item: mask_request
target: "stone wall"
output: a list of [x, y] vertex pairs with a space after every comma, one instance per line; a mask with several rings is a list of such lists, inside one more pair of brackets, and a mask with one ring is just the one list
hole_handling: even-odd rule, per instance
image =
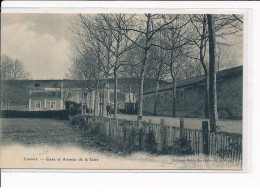
[[[217, 85], [218, 101], [218, 105], [219, 117], [222, 119], [242, 119], [242, 87], [243, 83], [242, 79], [242, 75], [237, 75], [231, 77], [225, 78], [218, 80]], [[201, 83], [199, 84], [191, 84], [187, 86], [181, 87], [177, 87], [176, 96], [176, 117], [204, 118], [205, 100], [205, 84]], [[172, 92], [172, 88], [167, 90], [158, 92], [157, 115], [162, 116], [172, 116], [173, 103]], [[143, 108], [145, 114], [152, 115], [154, 110], [154, 92], [149, 94], [144, 94], [144, 110]]]

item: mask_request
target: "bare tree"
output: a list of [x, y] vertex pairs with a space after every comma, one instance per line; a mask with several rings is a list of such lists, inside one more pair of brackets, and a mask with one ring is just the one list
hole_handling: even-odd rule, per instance
[[[73, 66], [78, 63], [78, 60], [82, 61], [83, 59], [83, 63], [87, 68], [89, 65], [89, 71], [88, 76], [83, 77], [83, 85], [88, 88], [85, 92], [85, 104], [87, 104], [87, 93], [91, 94], [94, 92], [96, 96], [100, 95], [100, 102], [102, 97], [103, 98], [101, 104], [103, 104], [101, 110], [103, 116], [104, 108], [104, 101], [105, 103], [104, 94], [104, 88], [110, 75], [112, 60], [112, 56], [111, 49], [112, 45], [111, 34], [108, 34], [106, 30], [98, 29], [96, 27], [98, 19], [95, 17], [90, 17], [80, 14], [79, 13], [71, 22], [70, 30], [75, 34], [74, 38], [72, 42], [73, 48], [73, 52], [76, 57], [72, 57]], [[106, 80], [103, 86], [103, 97], [101, 91], [98, 93], [101, 83], [102, 83], [102, 79]], [[96, 114], [97, 102], [97, 98], [94, 98], [94, 114]], [[90, 84], [91, 79], [91, 87], [86, 86]], [[91, 97], [89, 103], [92, 104]], [[88, 69], [84, 69], [85, 72]], [[73, 70], [75, 73], [76, 69]], [[82, 80], [82, 77], [79, 79]], [[98, 23], [100, 26], [102, 25]]]
[[4, 54], [1, 58], [1, 80], [24, 80], [29, 79], [31, 75], [30, 72], [26, 71], [25, 67], [23, 63], [17, 59], [12, 59], [9, 57], [5, 55]]
[[[154, 116], [157, 116], [157, 111], [158, 97], [158, 93], [161, 81], [164, 80], [168, 73], [167, 65], [166, 64], [164, 59], [165, 55], [165, 51], [159, 48], [153, 47], [151, 50], [151, 54], [149, 58], [148, 57], [149, 68], [152, 73], [152, 75], [148, 77], [152, 78], [151, 77], [155, 79], [156, 81], [155, 93], [154, 102], [154, 110], [153, 112]], [[151, 73], [147, 72], [148, 75]], [[161, 40], [160, 38], [159, 41]]]
[[109, 31], [112, 35], [114, 42], [114, 46], [112, 46], [112, 52], [115, 58], [115, 62], [116, 63], [112, 64], [113, 69], [114, 81], [114, 118], [117, 118], [117, 114], [118, 106], [117, 101], [118, 75], [118, 71], [122, 65], [126, 65], [124, 61], [123, 62], [123, 57], [127, 51], [131, 50], [135, 45], [128, 40], [123, 34], [127, 34], [127, 31], [124, 29], [127, 28], [130, 24], [131, 26], [131, 21], [129, 17], [128, 18], [126, 14], [111, 14], [107, 15], [105, 14], [101, 14], [102, 19], [105, 21], [106, 25], [101, 27], [104, 27], [109, 30]]
[[[209, 102], [208, 98], [209, 88], [209, 76], [208, 59], [209, 57], [208, 52], [209, 40], [208, 21], [205, 14], [198, 15], [197, 14], [188, 16], [191, 18], [190, 22], [193, 27], [193, 32], [194, 36], [188, 40], [196, 47], [190, 46], [189, 52], [185, 52], [185, 56], [196, 60], [200, 61], [204, 73], [206, 86], [205, 95], [205, 118], [209, 118]], [[240, 15], [215, 15], [215, 36], [219, 38], [216, 41], [216, 50], [221, 45], [226, 46], [230, 46], [238, 44], [240, 40], [237, 40], [233, 37], [241, 36], [242, 28], [243, 22], [242, 24], [242, 19]], [[218, 66], [225, 66], [224, 61], [218, 61]], [[217, 59], [221, 59], [220, 55]]]
[[221, 71], [222, 70], [231, 68], [242, 65], [241, 63], [241, 59], [237, 56], [239, 54], [235, 54], [231, 52], [230, 53], [231, 47], [231, 46], [220, 45], [216, 45], [216, 65], [217, 71]]
[[8, 110], [10, 105], [12, 101], [16, 101], [17, 95], [15, 95], [16, 91], [15, 92], [17, 83], [16, 80], [26, 80], [30, 78], [31, 76], [30, 72], [26, 71], [25, 67], [23, 63], [17, 59], [13, 59], [5, 55], [1, 55], [1, 80], [4, 80], [1, 84], [1, 102], [5, 104], [5, 109], [7, 109]]
[[208, 70], [207, 65], [205, 59], [208, 56], [206, 55], [207, 51], [208, 35], [207, 22], [206, 15], [204, 14], [202, 15], [196, 15], [190, 16], [191, 18], [191, 23], [193, 26], [195, 30], [195, 37], [192, 39], [190, 40], [196, 45], [199, 50], [199, 56], [198, 58], [192, 57], [191, 58], [199, 60], [203, 68], [205, 78], [206, 82], [205, 99], [205, 105], [204, 109], [205, 113], [205, 118], [209, 118], [209, 114], [208, 95]]
[[123, 59], [124, 54], [135, 46], [133, 43], [129, 44], [129, 40], [122, 34], [127, 34], [126, 30], [122, 30], [129, 25], [130, 20], [126, 14], [99, 14], [92, 17], [79, 14], [77, 19], [82, 32], [78, 31], [77, 34], [81, 36], [88, 36], [95, 40], [99, 42], [99, 44], [103, 46], [104, 50], [106, 50], [107, 55], [106, 59], [107, 59], [106, 67], [101, 68], [104, 74], [106, 81], [111, 70], [113, 72], [114, 84], [114, 118], [117, 118], [117, 111], [118, 107], [117, 102], [117, 87], [118, 71], [122, 65], [126, 65]]
[[140, 73], [139, 77], [140, 81], [139, 87], [138, 112], [137, 120], [140, 121], [142, 120], [143, 112], [143, 99], [144, 81], [147, 68], [147, 61], [149, 54], [150, 49], [153, 47], [160, 47], [160, 45], [153, 43], [154, 37], [158, 32], [164, 29], [177, 18], [177, 16], [170, 20], [166, 22], [162, 22], [163, 15], [157, 14], [144, 14], [144, 16], [136, 16], [134, 19], [136, 24], [140, 24], [134, 27], [127, 27], [125, 30], [135, 33], [132, 37], [125, 33], [123, 35], [142, 50], [142, 57], [140, 65]]
[[65, 111], [66, 107], [66, 103], [71, 96], [71, 93], [68, 91], [64, 90], [61, 88], [60, 87], [61, 94], [60, 99], [62, 100], [63, 104], [63, 108]]
[[87, 105], [86, 101], [87, 99], [87, 93], [92, 91], [95, 90], [98, 84], [99, 76], [98, 78], [99, 69], [96, 64], [96, 60], [95, 55], [94, 56], [90, 49], [82, 51], [78, 49], [76, 44], [77, 51], [75, 53], [74, 51], [74, 56], [71, 56], [72, 64], [71, 69], [70, 67], [68, 77], [73, 80], [75, 80], [75, 82], [82, 90], [82, 104], [81, 109], [82, 115], [84, 112], [83, 108], [84, 98], [85, 100], [85, 108]]
[[[169, 24], [169, 28], [163, 31], [161, 39], [160, 49], [165, 50], [161, 52], [164, 54], [164, 62], [168, 68], [170, 73], [170, 76], [172, 80], [173, 87], [172, 94], [173, 99], [172, 100], [172, 114], [174, 118], [176, 115], [176, 92], [177, 82], [180, 77], [182, 72], [180, 71], [186, 71], [183, 68], [184, 63], [185, 65], [185, 60], [182, 54], [184, 47], [190, 43], [189, 39], [190, 39], [191, 34], [190, 36], [189, 28], [187, 26], [188, 22], [189, 24], [189, 20], [190, 19], [185, 16], [178, 15], [176, 16], [169, 15], [168, 21], [169, 19], [170, 21], [173, 17], [177, 17], [176, 18], [173, 22]], [[190, 66], [189, 63], [188, 66]]]
[[[178, 15], [150, 14], [138, 15], [116, 14], [103, 14], [85, 15], [79, 14], [73, 22], [73, 26], [72, 30], [75, 34], [77, 38], [77, 47], [76, 52], [81, 53], [80, 56], [75, 57], [76, 60], [85, 61], [87, 51], [96, 57], [90, 60], [98, 73], [95, 73], [97, 83], [104, 79], [105, 84], [110, 76], [114, 78], [114, 108], [115, 112], [114, 117], [117, 118], [117, 80], [120, 75], [126, 75], [132, 77], [138, 77], [139, 81], [138, 113], [137, 120], [141, 122], [143, 113], [143, 94], [145, 78], [150, 75], [157, 80], [156, 89], [156, 94], [158, 93], [159, 83], [165, 76], [165, 67], [168, 66], [170, 76], [173, 84], [173, 116], [176, 116], [176, 84], [178, 79], [189, 78], [204, 73], [206, 82], [205, 99], [205, 115], [207, 118], [209, 108], [208, 104], [209, 92], [209, 67], [208, 62], [210, 57], [208, 52], [209, 42], [209, 23], [206, 15]], [[226, 41], [228, 36], [241, 33], [242, 18], [238, 15], [218, 15], [214, 17], [215, 22], [214, 33], [219, 38], [215, 42], [215, 65], [222, 66], [220, 62], [225, 57], [221, 57], [221, 46], [232, 46], [234, 43]], [[154, 114], [156, 115], [156, 103], [155, 99]], [[97, 91], [100, 84], [96, 84]], [[198, 60], [202, 66], [198, 65]]]

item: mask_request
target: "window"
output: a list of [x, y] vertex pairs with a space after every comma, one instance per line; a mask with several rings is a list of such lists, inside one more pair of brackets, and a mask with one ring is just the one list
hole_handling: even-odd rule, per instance
[[40, 110], [41, 108], [41, 101], [35, 101], [35, 108], [36, 110]]
[[55, 101], [51, 101], [50, 104], [50, 108], [51, 110], [55, 110], [56, 108], [56, 102]]

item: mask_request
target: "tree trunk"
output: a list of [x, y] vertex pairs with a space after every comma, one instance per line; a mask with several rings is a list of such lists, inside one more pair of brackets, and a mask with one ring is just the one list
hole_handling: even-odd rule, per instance
[[117, 102], [117, 70], [114, 70], [114, 118], [117, 118], [117, 111], [118, 107]]
[[66, 101], [63, 101], [63, 110], [66, 110]]
[[96, 104], [97, 94], [96, 96], [97, 92], [95, 91], [94, 91], [94, 104], [93, 111], [93, 115], [96, 116]]
[[99, 84], [99, 80], [96, 87], [96, 91], [94, 91], [95, 95], [94, 96], [94, 116], [97, 116], [97, 114], [98, 108], [97, 110], [98, 106], [98, 100], [97, 102], [98, 97], [98, 93], [99, 87], [98, 88]]
[[173, 83], [173, 117], [176, 117], [176, 81], [174, 78]]
[[140, 121], [142, 121], [143, 111], [143, 90], [144, 84], [145, 70], [147, 61], [147, 57], [148, 51], [149, 50], [145, 49], [143, 61], [142, 68], [140, 76], [139, 94], [139, 103], [138, 112], [138, 116], [137, 120]]
[[130, 80], [130, 84], [129, 91], [131, 94], [132, 90], [132, 77]]
[[102, 103], [102, 116], [103, 118], [104, 114], [106, 108], [105, 99], [105, 91], [106, 93], [105, 88], [107, 84], [107, 78], [106, 76], [105, 83], [103, 89]]
[[144, 78], [144, 71], [143, 69], [141, 75], [140, 79], [139, 92], [139, 99], [138, 114], [138, 121], [141, 121], [142, 120], [143, 110], [143, 94]]
[[84, 97], [84, 93], [82, 89], [82, 97], [81, 108], [81, 112], [82, 116], [84, 113], [83, 110], [84, 112], [83, 107]]
[[158, 97], [159, 83], [159, 79], [157, 79], [156, 84], [155, 98], [154, 101], [154, 116], [157, 116], [157, 109]]
[[88, 96], [90, 96], [89, 103], [89, 112], [91, 116], [92, 114], [92, 91], [90, 91], [90, 95]]
[[216, 50], [215, 29], [215, 25], [214, 16], [210, 14], [208, 14], [207, 17], [208, 21], [209, 39], [209, 104], [210, 112], [209, 116], [210, 122], [210, 126], [212, 131], [216, 131], [216, 130], [218, 123], [217, 101], [216, 79], [216, 75], [215, 56]]
[[205, 104], [204, 109], [205, 107], [204, 114], [205, 118], [208, 119], [209, 119], [209, 94], [208, 96], [209, 92], [209, 77], [207, 72], [205, 72], [205, 81], [206, 79], [205, 88]]
[[103, 88], [102, 101], [102, 114], [101, 112], [102, 118], [104, 116], [105, 108], [105, 85]]
[[99, 116], [103, 115], [102, 114], [102, 109], [103, 111], [102, 106], [102, 93], [100, 88], [99, 97]]
[[207, 23], [206, 19], [206, 15], [203, 15], [203, 22], [202, 33], [200, 43], [200, 61], [204, 71], [205, 81], [205, 97], [204, 114], [205, 118], [209, 118], [209, 85], [209, 77], [207, 67], [204, 60], [205, 56], [206, 45], [207, 46], [204, 42], [206, 38], [205, 36], [206, 32], [206, 23]]
[[148, 52], [151, 47], [149, 46], [150, 38], [152, 37], [149, 37], [150, 33], [150, 25], [151, 14], [147, 14], [146, 28], [145, 39], [145, 45], [143, 59], [142, 63], [142, 67], [140, 75], [140, 79], [139, 94], [139, 101], [138, 114], [137, 119], [139, 127], [141, 127], [141, 123], [143, 114], [143, 95], [144, 81], [145, 73], [146, 69], [147, 61]]
[[85, 101], [85, 107], [84, 114], [87, 115], [87, 94], [86, 92]]

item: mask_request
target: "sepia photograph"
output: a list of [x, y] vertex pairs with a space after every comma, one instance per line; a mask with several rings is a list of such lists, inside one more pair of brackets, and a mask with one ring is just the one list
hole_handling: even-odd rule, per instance
[[83, 13], [1, 13], [1, 93], [0, 100], [1, 158], [0, 167], [6, 169], [63, 169], [104, 170], [228, 170], [243, 171], [243, 80], [244, 14], [179, 13], [156, 13], [152, 12], [138, 13]]

